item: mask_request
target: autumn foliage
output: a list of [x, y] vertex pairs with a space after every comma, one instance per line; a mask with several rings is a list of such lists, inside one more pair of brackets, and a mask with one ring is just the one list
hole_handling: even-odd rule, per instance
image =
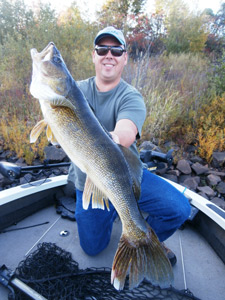
[[56, 44], [74, 78], [80, 80], [94, 75], [94, 68], [91, 55], [95, 35], [103, 26], [112, 25], [123, 30], [126, 36], [128, 45], [129, 61], [123, 75], [126, 80], [140, 90], [144, 98], [147, 109], [147, 115], [142, 134], [143, 139], [151, 139], [156, 138], [163, 142], [169, 139], [183, 146], [190, 144], [196, 145], [199, 154], [209, 162], [211, 158], [213, 151], [224, 150], [224, 135], [225, 99], [224, 95], [225, 65], [225, 30], [224, 26], [225, 12], [224, 2], [216, 15], [210, 10], [195, 13], [190, 11], [188, 7], [184, 5], [182, 0], [170, 0], [156, 1], [156, 8], [154, 12], [147, 11], [143, 0], [124, 1], [120, 0], [106, 0], [100, 11], [96, 21], [89, 21], [80, 11], [75, 1], [67, 11], [58, 14], [48, 5], [39, 4], [31, 8], [27, 7], [22, 0], [0, 0], [0, 109], [1, 113], [0, 128], [0, 150], [7, 149], [15, 152], [18, 157], [22, 157], [31, 165], [35, 159], [44, 157], [43, 150], [47, 142], [44, 133], [40, 137], [38, 143], [30, 146], [29, 139], [29, 134], [32, 128], [42, 117], [38, 101], [31, 96], [29, 90], [32, 68], [31, 64], [30, 49], [35, 47], [40, 52], [51, 40]]

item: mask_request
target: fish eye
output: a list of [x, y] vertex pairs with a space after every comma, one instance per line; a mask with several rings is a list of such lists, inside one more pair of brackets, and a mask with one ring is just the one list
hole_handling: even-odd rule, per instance
[[56, 56], [53, 56], [53, 61], [56, 63], [61, 63], [61, 61], [60, 57]]

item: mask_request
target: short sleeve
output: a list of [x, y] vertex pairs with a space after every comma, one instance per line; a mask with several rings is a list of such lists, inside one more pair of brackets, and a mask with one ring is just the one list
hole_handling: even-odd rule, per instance
[[128, 119], [132, 121], [137, 127], [140, 138], [142, 127], [144, 123], [146, 115], [146, 109], [143, 97], [142, 96], [136, 89], [131, 86], [128, 85], [128, 87], [126, 90], [122, 99], [123, 99], [120, 103], [117, 113], [117, 117], [116, 121], [118, 121], [122, 119]]

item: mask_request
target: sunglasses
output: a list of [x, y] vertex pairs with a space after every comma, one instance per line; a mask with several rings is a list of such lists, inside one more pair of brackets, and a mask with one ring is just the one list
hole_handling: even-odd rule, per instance
[[123, 52], [126, 52], [126, 50], [119, 46], [113, 46], [97, 45], [95, 48], [95, 50], [99, 56], [104, 56], [108, 54], [109, 50], [110, 50], [112, 55], [116, 57], [118, 57], [122, 56]]

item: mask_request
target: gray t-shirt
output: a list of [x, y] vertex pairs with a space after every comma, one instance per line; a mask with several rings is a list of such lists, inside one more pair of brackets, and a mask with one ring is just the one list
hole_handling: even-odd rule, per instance
[[[141, 132], [144, 121], [145, 120], [146, 112], [145, 104], [143, 98], [139, 92], [133, 87], [121, 79], [119, 84], [111, 90], [106, 92], [99, 92], [96, 87], [95, 81], [95, 77], [91, 77], [91, 78], [81, 81], [76, 82], [80, 88], [93, 109], [96, 116], [105, 129], [109, 131], [113, 131], [117, 122], [122, 119], [128, 119], [132, 121], [136, 125], [138, 130], [138, 134], [137, 139], [141, 133]], [[83, 191], [86, 175], [77, 166], [72, 163], [69, 171], [69, 175], [68, 180], [74, 182], [77, 189]], [[138, 152], [136, 146], [136, 140], [129, 148], [138, 156]]]

